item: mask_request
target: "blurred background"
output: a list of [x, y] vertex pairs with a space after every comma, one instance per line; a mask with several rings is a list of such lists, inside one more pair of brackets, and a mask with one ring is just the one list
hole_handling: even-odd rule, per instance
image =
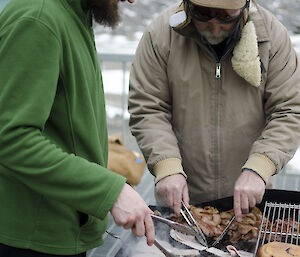
[[[129, 4], [125, 2], [120, 3], [120, 7], [123, 19], [119, 26], [114, 30], [97, 25], [95, 27], [95, 31], [97, 38], [97, 46], [100, 51], [104, 50], [116, 51], [120, 51], [124, 53], [131, 53], [135, 51], [136, 45], [147, 25], [162, 11], [169, 6], [177, 2], [173, 0], [166, 0], [162, 1], [156, 0], [150, 0], [144, 1], [140, 0], [136, 0], [134, 4]], [[278, 19], [287, 27], [291, 35], [298, 34], [300, 33], [300, 0], [257, 0], [255, 1], [275, 14]], [[121, 45], [119, 45], [119, 40], [123, 41]]]

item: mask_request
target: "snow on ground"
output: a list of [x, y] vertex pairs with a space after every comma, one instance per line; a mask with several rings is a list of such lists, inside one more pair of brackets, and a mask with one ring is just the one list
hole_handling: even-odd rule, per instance
[[[286, 167], [286, 171], [285, 172], [289, 174], [298, 175], [300, 175], [300, 150], [298, 149], [295, 154], [294, 156], [287, 165]], [[299, 189], [300, 191], [300, 188]]]
[[[123, 87], [123, 74], [122, 70], [105, 70], [105, 68], [102, 72], [103, 82], [105, 95], [106, 94], [121, 95], [125, 94], [127, 99], [128, 91], [129, 71], [127, 70], [125, 74], [125, 87]], [[122, 106], [122, 101], [119, 102], [121, 103], [117, 103], [113, 105], [106, 104], [107, 117], [112, 119], [117, 116], [123, 116], [123, 112], [126, 119], [129, 119], [129, 114], [127, 110], [127, 106]]]
[[300, 34], [296, 34], [298, 35], [292, 35], [291, 38], [292, 43], [300, 59]]
[[134, 54], [139, 41], [142, 35], [142, 32], [136, 32], [134, 36], [135, 40], [128, 40], [127, 36], [119, 35], [115, 36], [107, 33], [108, 34], [103, 34], [97, 35], [95, 39], [96, 43], [96, 48], [97, 48], [99, 52], [104, 53], [127, 54]]
[[124, 90], [123, 87], [123, 74], [122, 70], [109, 70], [103, 69], [102, 72], [103, 81], [104, 89], [105, 93], [122, 95], [123, 91], [123, 89], [127, 95], [128, 93], [129, 73], [128, 69], [125, 74], [125, 78], [126, 84]]

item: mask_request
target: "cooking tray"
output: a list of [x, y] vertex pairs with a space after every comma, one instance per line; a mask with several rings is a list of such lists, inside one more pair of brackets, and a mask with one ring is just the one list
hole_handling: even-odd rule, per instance
[[[300, 192], [293, 191], [277, 190], [271, 189], [273, 190], [266, 190], [266, 191], [261, 204], [256, 206], [263, 212], [266, 201], [271, 202], [294, 204], [300, 204]], [[222, 240], [216, 247], [226, 252], [226, 246], [229, 244], [233, 245], [239, 250], [243, 250], [251, 253], [255, 252], [256, 241], [244, 241], [240, 240], [234, 244], [229, 241], [229, 237], [225, 236]], [[157, 239], [167, 241], [175, 247], [182, 249], [187, 249], [188, 247], [172, 239], [169, 235], [169, 229], [166, 225], [159, 223], [155, 223], [156, 235]], [[229, 210], [233, 208], [233, 196], [224, 198], [208, 202], [201, 203], [196, 205], [200, 207], [211, 206], [217, 208], [220, 212]], [[130, 252], [134, 251], [134, 247], [141, 239], [131, 234], [117, 254], [116, 257], [133, 257]], [[148, 206], [153, 210], [157, 210], [161, 212], [162, 216], [167, 217], [174, 212], [170, 209], [165, 207], [153, 206]], [[199, 256], [212, 257], [217, 255], [209, 253], [205, 251], [201, 251]], [[207, 237], [209, 245], [215, 240]], [[131, 251], [128, 251], [128, 248], [131, 248]], [[144, 247], [147, 247], [146, 243]]]
[[260, 230], [258, 235], [257, 244], [255, 250], [256, 254], [259, 247], [272, 241], [276, 241], [294, 244], [295, 245], [299, 245], [300, 237], [300, 230], [299, 226], [300, 222], [300, 204], [291, 204], [270, 202], [266, 202], [264, 211], [263, 216], [265, 221], [261, 223]]

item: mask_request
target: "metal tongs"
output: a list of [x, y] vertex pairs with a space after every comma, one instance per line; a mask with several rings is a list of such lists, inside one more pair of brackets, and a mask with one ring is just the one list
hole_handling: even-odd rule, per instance
[[173, 221], [156, 215], [151, 215], [152, 219], [166, 224], [171, 228], [179, 232], [189, 235], [197, 236], [198, 234], [198, 232], [194, 229]]
[[[173, 221], [159, 216], [153, 215], [151, 215], [152, 219], [166, 224], [171, 228], [179, 232], [186, 234], [195, 236], [197, 239], [197, 233], [194, 229]], [[162, 245], [155, 239], [154, 244], [165, 256], [170, 257], [175, 257], [180, 256], [175, 254], [171, 251], [167, 249]]]
[[[196, 227], [198, 232], [195, 236], [199, 243], [207, 247], [208, 249], [208, 244], [206, 239], [204, 235], [199, 227], [197, 223], [194, 219], [192, 215], [188, 209], [185, 205], [183, 201], [182, 200], [182, 204], [184, 208], [190, 219], [186, 216], [183, 210], [181, 208], [181, 213], [184, 218], [190, 227], [193, 228], [193, 226], [193, 225]], [[217, 239], [211, 246], [212, 247], [213, 247], [218, 244], [227, 233], [229, 230], [236, 217], [235, 215], [234, 215], [229, 222], [222, 233]], [[190, 220], [192, 221], [193, 224], [191, 224]]]
[[[202, 245], [208, 248], [208, 244], [206, 239], [203, 233], [199, 227], [197, 223], [188, 209], [183, 202], [182, 200], [181, 202], [183, 206], [184, 210], [180, 209], [181, 214], [185, 220], [187, 222], [188, 226], [186, 226], [168, 219], [155, 215], [151, 215], [152, 219], [166, 224], [171, 228], [175, 230], [176, 231], [189, 235], [195, 236], [196, 240]], [[170, 257], [174, 257], [179, 256], [173, 253], [169, 250], [165, 248], [155, 239], [154, 245], [162, 252], [163, 252], [165, 256]], [[187, 214], [187, 216], [184, 211], [185, 210]], [[196, 229], [194, 227], [195, 225]]]
[[[185, 205], [183, 201], [181, 201], [182, 205], [184, 208], [184, 210], [181, 209], [180, 212], [183, 217], [187, 223], [188, 225], [194, 232], [195, 237], [199, 243], [207, 248], [208, 248], [208, 244], [204, 234], [203, 233], [199, 227], [197, 223], [187, 207]], [[187, 215], [185, 214], [186, 211]], [[196, 230], [195, 228], [196, 226]], [[185, 212], [184, 211], [185, 209]]]
[[212, 247], [213, 247], [219, 243], [222, 238], [226, 235], [229, 230], [229, 229], [234, 221], [236, 217], [235, 215], [234, 215], [229, 222], [222, 233], [212, 245]]

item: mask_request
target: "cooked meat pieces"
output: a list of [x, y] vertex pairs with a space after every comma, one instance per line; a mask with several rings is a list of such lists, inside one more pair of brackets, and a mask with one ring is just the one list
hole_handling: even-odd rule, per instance
[[[263, 223], [262, 230], [263, 231], [267, 231], [266, 240], [275, 241], [281, 241], [282, 235], [287, 233], [296, 236], [299, 234], [300, 229], [300, 225], [298, 221], [294, 220], [292, 219], [294, 218], [285, 218], [284, 220], [280, 219], [277, 219], [272, 222], [270, 219], [267, 223], [266, 221], [267, 219], [265, 218]], [[269, 232], [273, 232], [272, 234]]]
[[[233, 209], [228, 211], [222, 212], [221, 213], [215, 208], [211, 206], [206, 206], [202, 208], [191, 205], [190, 211], [193, 216], [198, 224], [200, 228], [207, 237], [213, 237], [217, 238], [221, 234], [232, 217], [233, 217], [234, 213]], [[228, 233], [232, 242], [236, 242], [240, 239], [246, 240], [250, 240], [257, 237], [260, 225], [262, 214], [258, 208], [254, 207], [249, 214], [243, 215], [243, 220], [240, 222], [234, 221], [234, 223], [232, 224]], [[174, 215], [169, 218], [179, 223], [186, 224], [182, 216], [176, 216]]]

